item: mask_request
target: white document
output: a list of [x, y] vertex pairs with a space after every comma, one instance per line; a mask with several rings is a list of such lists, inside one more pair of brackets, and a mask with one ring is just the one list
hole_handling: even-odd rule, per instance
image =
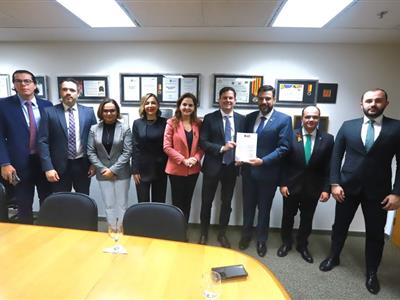
[[257, 157], [257, 133], [242, 133], [238, 132], [237, 135], [236, 142], [235, 161], [239, 161], [246, 162]]

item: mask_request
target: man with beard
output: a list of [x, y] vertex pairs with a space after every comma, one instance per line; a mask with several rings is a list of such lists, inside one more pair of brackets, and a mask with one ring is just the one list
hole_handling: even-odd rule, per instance
[[45, 172], [47, 180], [51, 183], [53, 192], [71, 191], [72, 186], [76, 192], [89, 194], [90, 183], [90, 179], [95, 173], [95, 168], [89, 164], [86, 152], [88, 137], [91, 126], [97, 123], [94, 113], [93, 108], [83, 106], [77, 103], [79, 93], [78, 82], [71, 78], [62, 81], [60, 85], [61, 103], [46, 110], [40, 123], [38, 141], [38, 146], [41, 160], [42, 168]]
[[266, 243], [268, 236], [270, 213], [273, 199], [279, 182], [280, 176], [282, 159], [288, 152], [290, 147], [292, 136], [292, 125], [291, 118], [287, 115], [277, 111], [274, 109], [275, 99], [275, 90], [271, 85], [260, 86], [258, 93], [258, 102], [259, 110], [252, 113], [246, 116], [244, 130], [249, 133], [257, 133], [257, 157], [244, 164], [242, 172], [243, 184], [243, 226], [241, 239], [239, 243], [239, 247], [242, 251], [248, 247], [252, 237], [252, 230], [255, 214], [256, 206], [258, 209], [258, 220], [256, 232], [257, 248], [257, 252], [260, 257], [264, 257], [267, 251]]
[[[365, 248], [366, 270], [366, 289], [373, 294], [377, 294], [380, 289], [377, 272], [382, 256], [384, 244], [384, 229], [386, 221], [387, 210], [395, 209], [400, 197], [400, 121], [383, 116], [384, 109], [389, 105], [387, 94], [383, 89], [377, 88], [365, 92], [361, 99], [361, 106], [365, 117], [344, 122], [337, 135], [332, 155], [330, 177], [332, 195], [336, 201], [335, 218], [332, 233], [330, 254], [320, 265], [320, 270], [325, 272], [331, 270], [340, 263], [339, 257], [345, 241], [349, 227], [360, 203], [363, 211], [366, 230], [366, 244]], [[394, 184], [392, 188], [392, 160], [395, 155], [397, 166]], [[341, 163], [346, 153], [343, 165]]]

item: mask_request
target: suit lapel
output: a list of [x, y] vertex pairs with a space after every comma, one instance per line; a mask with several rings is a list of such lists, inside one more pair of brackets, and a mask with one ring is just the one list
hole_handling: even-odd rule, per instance
[[303, 140], [302, 129], [300, 128], [301, 129], [296, 129], [294, 130], [295, 136], [295, 152], [298, 153], [299, 159], [304, 163], [302, 164], [306, 165], [305, 159], [304, 144]]
[[366, 153], [366, 150], [363, 142], [361, 137], [361, 133], [363, 121], [363, 118], [361, 118], [357, 120], [356, 127], [353, 131], [352, 129], [353, 134], [356, 135], [354, 138], [355, 141], [358, 141], [355, 143], [357, 143], [356, 145], [361, 152]]
[[83, 141], [84, 124], [85, 118], [84, 112], [85, 112], [82, 106], [78, 104], [77, 107], [78, 108], [79, 122], [80, 139]]
[[182, 141], [183, 143], [186, 147], [186, 150], [188, 154], [189, 148], [187, 142], [187, 140], [185, 130], [183, 124], [183, 123], [181, 120], [178, 124], [177, 132], [179, 137]]
[[[29, 134], [29, 128], [22, 109], [19, 99], [17, 95], [15, 95], [12, 101], [13, 101], [13, 107], [15, 110], [15, 115], [18, 123], [23, 123], [24, 125], [24, 129], [25, 127], [27, 131]], [[18, 121], [19, 118], [20, 121]]]
[[56, 114], [58, 118], [65, 135], [68, 139], [68, 130], [66, 121], [64, 108], [62, 104], [60, 104], [56, 106]]
[[218, 110], [216, 116], [217, 120], [216, 124], [218, 124], [218, 129], [220, 132], [220, 136], [221, 134], [222, 139], [224, 142], [225, 144], [225, 135], [224, 128], [223, 124], [222, 115], [220, 111], [221, 110]]

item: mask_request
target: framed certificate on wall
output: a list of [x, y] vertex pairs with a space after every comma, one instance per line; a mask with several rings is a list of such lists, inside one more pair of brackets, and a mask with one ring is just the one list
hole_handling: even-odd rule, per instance
[[108, 84], [108, 78], [105, 76], [58, 76], [57, 79], [59, 94], [60, 97], [60, 83], [66, 79], [71, 78], [78, 82], [78, 87], [80, 91], [79, 100], [83, 102], [92, 102], [96, 103], [100, 102], [105, 98], [109, 97]]
[[316, 98], [318, 86], [318, 80], [298, 80], [294, 79], [288, 80], [278, 79], [276, 82], [276, 106], [298, 107], [302, 107], [310, 105], [314, 105], [316, 102]]

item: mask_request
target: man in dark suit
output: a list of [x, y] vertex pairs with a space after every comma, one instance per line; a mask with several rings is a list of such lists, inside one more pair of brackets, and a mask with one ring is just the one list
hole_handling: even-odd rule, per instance
[[0, 161], [2, 178], [7, 182], [14, 185], [14, 194], [18, 207], [18, 213], [17, 218], [20, 223], [33, 223], [32, 207], [34, 196], [34, 190], [36, 185], [39, 198], [41, 204], [50, 193], [50, 189], [43, 172], [41, 171], [39, 158], [36, 145], [37, 127], [44, 112], [44, 107], [52, 106], [51, 102], [35, 96], [38, 92], [36, 78], [30, 71], [24, 70], [18, 70], [13, 73], [12, 78], [16, 95], [6, 98], [0, 100]]
[[295, 216], [300, 209], [300, 223], [297, 235], [297, 245], [296, 249], [301, 255], [304, 260], [309, 263], [313, 263], [313, 258], [308, 250], [308, 238], [311, 233], [313, 216], [319, 199], [322, 202], [326, 202], [329, 198], [330, 194], [329, 173], [329, 163], [334, 142], [333, 136], [320, 131], [317, 127], [320, 117], [320, 110], [315, 106], [308, 106], [303, 109], [302, 114], [302, 126], [294, 131], [290, 152], [284, 160], [281, 177], [280, 190], [283, 197], [283, 210], [281, 232], [281, 236], [283, 244], [278, 250], [277, 254], [280, 258], [286, 256], [292, 247], [292, 233]]
[[271, 85], [266, 85], [259, 88], [258, 93], [258, 102], [259, 110], [247, 115], [245, 121], [245, 132], [253, 133], [257, 133], [257, 157], [244, 164], [242, 173], [243, 183], [243, 225], [242, 236], [238, 247], [243, 250], [248, 248], [252, 235], [252, 230], [256, 207], [258, 208], [258, 221], [256, 233], [257, 245], [257, 252], [259, 256], [264, 257], [267, 251], [266, 242], [268, 237], [269, 221], [271, 206], [280, 179], [281, 165], [283, 157], [287, 155], [291, 144], [292, 132], [291, 118], [287, 115], [277, 111], [274, 109], [275, 99], [275, 90]]
[[205, 152], [205, 156], [202, 168], [203, 175], [201, 212], [200, 216], [201, 222], [201, 234], [199, 244], [206, 244], [208, 237], [208, 228], [210, 224], [210, 220], [212, 204], [216, 191], [219, 182], [221, 182], [221, 207], [219, 219], [219, 229], [218, 240], [222, 247], [231, 248], [230, 243], [226, 236], [226, 231], [229, 221], [231, 210], [231, 205], [238, 169], [234, 160], [235, 138], [237, 132], [243, 132], [244, 122], [244, 116], [233, 111], [236, 100], [236, 91], [231, 87], [223, 87], [219, 93], [219, 103], [220, 109], [206, 115], [201, 128], [200, 137], [200, 146]]
[[89, 194], [89, 190], [91, 177], [95, 174], [95, 168], [91, 166], [87, 157], [87, 144], [90, 127], [97, 123], [92, 107], [86, 107], [76, 103], [79, 93], [78, 83], [73, 79], [67, 79], [60, 83], [60, 91], [62, 103], [46, 110], [40, 123], [38, 144], [42, 167], [45, 172], [47, 180], [51, 183], [53, 192], [67, 191], [71, 191], [72, 187], [78, 192]]
[[[360, 203], [361, 205], [365, 221], [366, 233], [366, 245], [365, 249], [366, 267], [366, 289], [376, 295], [380, 289], [377, 272], [382, 256], [384, 244], [384, 229], [386, 222], [387, 210], [394, 209], [400, 198], [400, 121], [383, 116], [384, 109], [389, 105], [387, 94], [382, 88], [365, 91], [361, 99], [361, 106], [365, 117], [344, 122], [337, 135], [332, 155], [330, 177], [332, 195], [336, 201], [335, 218], [332, 233], [330, 254], [320, 265], [320, 271], [329, 271], [340, 263], [339, 257], [345, 241], [349, 227]], [[397, 164], [395, 179], [392, 188], [392, 160], [395, 156]], [[344, 154], [345, 158], [342, 165]]]

